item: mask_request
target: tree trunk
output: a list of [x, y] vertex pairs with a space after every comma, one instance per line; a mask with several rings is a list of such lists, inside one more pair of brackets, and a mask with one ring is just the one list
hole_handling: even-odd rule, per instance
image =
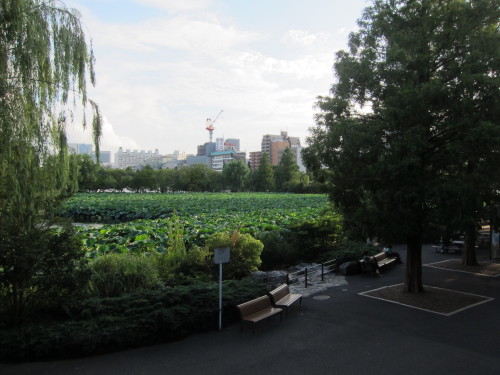
[[471, 226], [466, 232], [464, 249], [462, 256], [462, 265], [473, 266], [478, 265], [476, 254], [476, 244], [477, 232], [475, 226]]
[[423, 293], [424, 291], [422, 280], [422, 243], [421, 236], [417, 235], [408, 238], [407, 243], [407, 251], [406, 274], [404, 287], [403, 291], [406, 293]]

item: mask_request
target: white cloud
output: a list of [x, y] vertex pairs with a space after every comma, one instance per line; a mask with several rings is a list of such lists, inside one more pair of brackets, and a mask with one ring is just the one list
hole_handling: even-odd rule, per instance
[[[125, 149], [139, 149], [137, 142], [130, 137], [119, 135], [115, 132], [112, 125], [108, 120], [106, 116], [103, 116], [102, 135], [100, 145], [100, 149], [104, 151], [109, 151], [113, 154], [117, 151], [119, 147], [123, 147]], [[68, 138], [70, 139], [70, 143], [78, 143], [91, 144], [93, 143], [91, 129], [89, 128], [84, 129], [77, 122], [68, 128]]]
[[[128, 23], [122, 20], [104, 21], [106, 17], [97, 18], [90, 9], [81, 9], [86, 28], [93, 40], [96, 58], [97, 87], [89, 91], [89, 96], [96, 100], [106, 116], [101, 149], [115, 152], [119, 147], [134, 149], [159, 149], [160, 153], [170, 153], [175, 149], [194, 153], [197, 145], [208, 141], [208, 133], [205, 129], [205, 118], [215, 116], [222, 108], [224, 112], [216, 123], [214, 137], [222, 136], [240, 138], [243, 150], [254, 151], [259, 150], [262, 134], [278, 134], [280, 130], [288, 130], [290, 135], [304, 138], [313, 122], [313, 106], [317, 96], [327, 94], [333, 78], [331, 69], [335, 51], [344, 46], [345, 38], [337, 38], [333, 29], [332, 34], [306, 31], [307, 25], [284, 24], [268, 29], [221, 13], [215, 14], [209, 0], [180, 1], [166, 0], [133, 0], [138, 4], [143, 4], [160, 9], [157, 16]], [[69, 137], [72, 143], [80, 142], [79, 134], [72, 130]], [[247, 4], [238, 7], [251, 7]]]
[[307, 31], [302, 30], [298, 30], [292, 29], [287, 32], [284, 37], [284, 41], [304, 46], [307, 46], [318, 43], [324, 43], [328, 41], [329, 35], [325, 33], [318, 33], [314, 34]]
[[143, 4], [154, 7], [160, 9], [164, 9], [171, 12], [188, 11], [202, 9], [204, 9], [210, 6], [212, 2], [212, 0], [157, 0], [134, 0], [136, 3]]
[[163, 48], [188, 51], [196, 53], [213, 55], [236, 47], [240, 45], [256, 41], [262, 38], [259, 32], [239, 30], [231, 25], [224, 25], [213, 15], [206, 14], [202, 15], [181, 15], [171, 18], [155, 18], [135, 25], [125, 24], [105, 24], [95, 21], [92, 26], [94, 34], [100, 36], [94, 40], [96, 46], [142, 52], [151, 52]]

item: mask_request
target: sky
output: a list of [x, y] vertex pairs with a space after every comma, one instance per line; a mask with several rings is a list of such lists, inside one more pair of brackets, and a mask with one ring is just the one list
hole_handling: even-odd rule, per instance
[[[355, 30], [364, 8], [370, 5], [370, 0], [62, 0], [68, 7], [76, 9], [81, 14], [84, 31], [92, 42], [96, 60], [96, 86], [89, 89], [89, 96], [100, 105], [104, 121], [101, 149], [115, 153], [118, 148], [159, 151], [161, 155], [177, 151], [195, 154], [198, 145], [209, 141], [209, 132], [205, 129], [207, 118], [215, 119], [213, 137], [239, 138], [241, 151], [259, 151], [262, 136], [287, 131], [290, 136], [300, 137], [303, 146], [314, 122], [315, 104], [318, 96], [325, 96], [334, 82], [333, 66], [336, 51], [347, 48], [348, 34]], [[69, 143], [91, 143], [90, 131], [83, 132], [80, 125], [73, 125], [68, 129]]]

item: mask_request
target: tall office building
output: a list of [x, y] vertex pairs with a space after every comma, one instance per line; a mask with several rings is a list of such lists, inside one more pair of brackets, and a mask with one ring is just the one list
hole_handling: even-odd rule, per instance
[[273, 135], [267, 134], [263, 136], [261, 144], [261, 153], [267, 153], [269, 157], [270, 161], [272, 165], [278, 165], [281, 159], [282, 154], [286, 148], [290, 148], [293, 153], [295, 148], [295, 155], [297, 155], [297, 148], [300, 148], [300, 139], [297, 137], [289, 137], [287, 131], [283, 131], [278, 135]]

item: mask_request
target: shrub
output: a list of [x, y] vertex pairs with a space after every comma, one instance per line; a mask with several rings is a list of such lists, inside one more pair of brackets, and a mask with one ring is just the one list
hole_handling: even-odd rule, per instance
[[28, 231], [23, 231], [18, 228], [0, 227], [0, 315], [3, 315], [0, 324], [18, 324], [24, 319], [31, 319], [39, 316], [42, 309], [57, 314], [64, 304], [72, 299], [81, 297], [89, 279], [89, 272], [81, 242], [75, 235], [74, 228], [69, 224], [59, 228], [46, 228], [41, 224]]
[[[198, 283], [193, 285], [138, 292], [113, 298], [90, 298], [75, 304], [68, 312], [67, 320], [43, 325], [32, 324], [0, 331], [0, 360], [52, 359], [102, 353], [173, 340], [185, 337], [190, 333], [207, 331], [218, 328], [218, 283]], [[266, 290], [265, 285], [248, 280], [223, 282], [223, 322], [226, 326], [239, 320], [236, 305], [265, 294]]]
[[213, 234], [207, 239], [205, 248], [210, 254], [207, 260], [212, 261], [215, 248], [230, 247], [230, 262], [224, 265], [224, 270], [223, 275], [225, 279], [240, 279], [251, 274], [252, 272], [256, 271], [261, 264], [261, 254], [264, 246], [261, 241], [254, 238], [249, 234], [242, 234], [238, 231], [231, 232], [222, 232]]
[[188, 284], [198, 280], [210, 281], [211, 277], [211, 265], [209, 259], [209, 252], [205, 249], [194, 246], [188, 251], [187, 251], [184, 257], [180, 259], [174, 264], [172, 264], [167, 254], [155, 254], [154, 257], [155, 264], [160, 278], [163, 283], [171, 286]]
[[262, 261], [262, 266], [260, 267], [264, 270], [269, 270], [283, 268], [299, 263], [300, 259], [300, 245], [292, 242], [290, 230], [275, 230], [273, 231], [261, 232], [257, 234], [256, 238], [262, 242], [264, 246], [261, 257]]
[[354, 241], [350, 242], [345, 242], [341, 244], [336, 245], [334, 249], [329, 252], [324, 254], [320, 259], [324, 261], [331, 259], [337, 259], [337, 264], [339, 265], [345, 262], [350, 261], [354, 261], [362, 259], [364, 252], [367, 251], [371, 256], [379, 252], [380, 252], [379, 248], [373, 245], [368, 244], [361, 242], [357, 242]]
[[153, 257], [139, 254], [109, 254], [101, 256], [92, 261], [90, 265], [91, 271], [90, 286], [91, 292], [95, 295], [102, 297], [115, 297], [127, 293], [131, 293], [143, 289], [150, 289], [158, 286], [159, 282], [158, 271], [155, 265]]
[[344, 236], [342, 228], [342, 217], [331, 208], [323, 212], [318, 218], [297, 222], [290, 225], [285, 229], [276, 231], [264, 232], [259, 233], [256, 237], [264, 243], [264, 249], [262, 255], [263, 269], [269, 269], [292, 265], [302, 261], [317, 261], [325, 259], [325, 255], [330, 253], [334, 249], [337, 244], [343, 240]]

